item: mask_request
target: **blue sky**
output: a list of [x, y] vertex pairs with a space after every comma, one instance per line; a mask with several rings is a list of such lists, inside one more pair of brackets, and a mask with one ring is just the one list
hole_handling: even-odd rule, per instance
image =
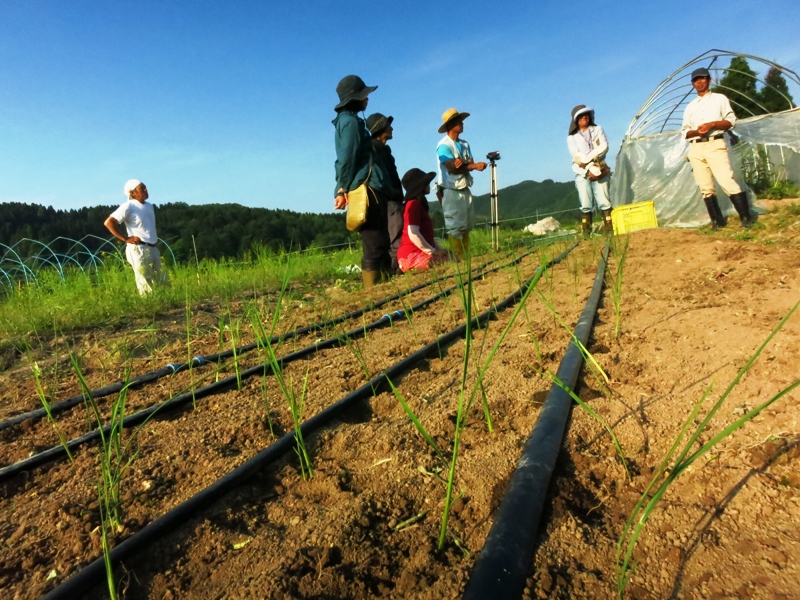
[[[395, 138], [391, 143], [401, 174], [411, 166], [433, 171], [441, 114], [451, 106], [471, 113], [463, 133], [477, 156], [499, 149], [498, 181], [501, 188], [527, 179], [567, 181], [572, 178], [565, 140], [571, 107], [582, 102], [593, 106], [615, 154], [629, 122], [656, 85], [679, 66], [713, 47], [762, 56], [800, 72], [800, 1], [704, 1], [576, 3], [542, 1], [433, 3], [425, 2], [315, 2], [164, 0], [0, 0], [0, 202], [31, 202], [65, 208], [121, 203], [123, 181], [135, 177], [147, 182], [153, 202], [234, 202], [252, 206], [322, 213], [332, 209], [334, 178], [333, 125], [336, 83], [346, 74], [358, 74], [370, 85], [379, 85], [366, 110], [394, 116]], [[488, 172], [476, 175], [475, 193], [486, 193], [489, 188]]]

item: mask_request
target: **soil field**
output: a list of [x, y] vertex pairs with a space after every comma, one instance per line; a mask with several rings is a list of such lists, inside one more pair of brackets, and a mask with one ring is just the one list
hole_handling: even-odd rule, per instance
[[[464, 430], [445, 549], [436, 550], [444, 500], [446, 467], [419, 434], [392, 392], [381, 392], [307, 440], [314, 476], [305, 481], [293, 453], [193, 516], [150, 549], [116, 569], [124, 598], [459, 598], [552, 380], [594, 280], [602, 239], [581, 244], [543, 277], [510, 329], [486, 373], [484, 386], [491, 431], [478, 392]], [[529, 598], [610, 598], [616, 595], [616, 542], [628, 516], [695, 405], [712, 385], [703, 406], [711, 407], [763, 341], [800, 298], [800, 227], [785, 212], [765, 215], [751, 233], [742, 235], [733, 223], [718, 233], [661, 229], [632, 233], [625, 259], [619, 337], [611, 294], [606, 289], [588, 348], [609, 378], [609, 384], [585, 370], [577, 392], [613, 429], [627, 458], [628, 475], [603, 426], [578, 407], [573, 409], [525, 594]], [[648, 521], [634, 553], [636, 568], [626, 593], [629, 598], [794, 598], [800, 586], [799, 392], [786, 395], [713, 449], [676, 480]], [[293, 427], [290, 412], [272, 377], [253, 377], [226, 391], [151, 420], [139, 430], [133, 446], [139, 451], [122, 484], [124, 527], [114, 539], [118, 543], [241, 464]], [[100, 555], [97, 448], [83, 448], [69, 461], [54, 462], [0, 483], [0, 588], [5, 598], [38, 598]], [[304, 419], [314, 415], [383, 370], [463, 322], [465, 309], [457, 293], [339, 348], [323, 351], [286, 366], [285, 373], [298, 391], [306, 381]], [[117, 331], [86, 331], [71, 335], [91, 388], [112, 382], [125, 373], [118, 357], [134, 352], [134, 374], [187, 359], [185, 315], [181, 310], [163, 316], [156, 332], [135, 321]], [[462, 339], [419, 364], [394, 384], [443, 452], [451, 449], [466, 347]], [[697, 445], [800, 378], [800, 315], [794, 315], [728, 397]], [[431, 277], [420, 273], [365, 293], [339, 289], [295, 290], [284, 307], [280, 331], [335, 316]], [[0, 419], [39, 407], [25, 357], [10, 355], [0, 381]], [[482, 312], [514, 291], [541, 264], [541, 252], [475, 281], [476, 310]], [[43, 420], [0, 431], [0, 465], [7, 465], [59, 442], [51, 426]], [[80, 392], [66, 359], [64, 339], [50, 339], [37, 355], [53, 396], [61, 399]], [[129, 392], [131, 409], [162, 401], [214, 371], [206, 366]], [[362, 325], [432, 295], [453, 282], [442, 282], [356, 321], [282, 344], [279, 355]], [[218, 316], [228, 308], [209, 303], [192, 309], [193, 355], [219, 351]], [[477, 384], [475, 375], [512, 316], [512, 307], [471, 337], [467, 392]], [[59, 428], [70, 438], [87, 430], [87, 412], [80, 406], [58, 417]], [[244, 315], [247, 303], [258, 302], [267, 318], [275, 298], [242, 298], [230, 310], [242, 319], [242, 343], [254, 340]], [[258, 351], [241, 356], [243, 367], [261, 363]], [[108, 597], [100, 586], [89, 597]], [[611, 258], [609, 271], [612, 276], [620, 261]], [[550, 303], [564, 326], [544, 305]]]

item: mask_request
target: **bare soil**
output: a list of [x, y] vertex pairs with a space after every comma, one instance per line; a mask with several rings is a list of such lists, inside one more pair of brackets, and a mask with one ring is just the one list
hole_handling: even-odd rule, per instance
[[[557, 369], [570, 335], [535, 295], [529, 299], [488, 370], [484, 387], [493, 430], [487, 424], [479, 393], [472, 408], [458, 459], [456, 494], [444, 550], [437, 549], [447, 469], [414, 428], [393, 393], [381, 393], [307, 440], [315, 475], [304, 481], [294, 454], [235, 489], [117, 571], [124, 598], [459, 598], [526, 440], [552, 384], [546, 373]], [[710, 407], [800, 296], [800, 216], [782, 203], [744, 234], [735, 219], [721, 232], [658, 229], [631, 233], [624, 271], [619, 338], [614, 336], [616, 317], [609, 289], [605, 291], [588, 348], [609, 377], [608, 385], [586, 370], [577, 393], [613, 428], [627, 458], [629, 477], [603, 426], [574, 407], [525, 593], [528, 598], [610, 598], [616, 594], [616, 543], [626, 519], [696, 403], [712, 388], [703, 406]], [[677, 479], [651, 517], [635, 550], [636, 569], [626, 593], [629, 598], [795, 598], [800, 587], [800, 497], [798, 409], [800, 394], [795, 390], [725, 440]], [[122, 483], [124, 528], [115, 538], [119, 542], [255, 455], [292, 426], [290, 413], [272, 378], [252, 378], [229, 390], [150, 421], [138, 431], [133, 446], [139, 452]], [[77, 451], [74, 462], [58, 461], [0, 484], [0, 589], [4, 598], [38, 598], [100, 555], [97, 449]], [[285, 368], [298, 391], [307, 377], [306, 419], [367, 381], [357, 356], [363, 356], [370, 375], [381, 371], [464, 321], [462, 301], [454, 295], [343, 348], [324, 351]], [[187, 358], [185, 315], [165, 313], [154, 332], [135, 320], [118, 331], [89, 331], [44, 341], [34, 357], [43, 368], [47, 393], [60, 400], [79, 391], [66, 363], [66, 341], [82, 351], [84, 372], [92, 388], [112, 382], [125, 373], [119, 357], [133, 349], [135, 374]], [[451, 449], [466, 346], [462, 339], [417, 367], [395, 383], [443, 452]], [[799, 378], [800, 316], [794, 315], [725, 401], [698, 445]], [[602, 239], [582, 243], [537, 286], [571, 331], [591, 289]], [[333, 287], [292, 295], [279, 325], [283, 331], [341, 313], [431, 277], [417, 273], [366, 293]], [[0, 419], [39, 407], [26, 358], [10, 353], [0, 378]], [[31, 421], [0, 433], [0, 466], [58, 443], [51, 424]], [[475, 282], [478, 311], [505, 297], [533, 273], [541, 258], [534, 255]], [[206, 366], [130, 392], [129, 405], [137, 408], [165, 399], [214, 370]], [[218, 316], [224, 310], [212, 302], [193, 310], [193, 355], [219, 351]], [[513, 312], [508, 309], [472, 338], [467, 388]], [[87, 430], [87, 413], [81, 405], [57, 421], [70, 437]], [[336, 333], [332, 331], [286, 342], [279, 355]], [[404, 300], [406, 307], [440, 290], [438, 285]], [[261, 362], [255, 351], [240, 358], [244, 367]], [[231, 308], [241, 319], [252, 297]], [[367, 323], [401, 304], [365, 316]], [[243, 323], [243, 342], [253, 341], [249, 326]], [[268, 312], [275, 299], [256, 299]], [[99, 587], [91, 597], [107, 597]]]

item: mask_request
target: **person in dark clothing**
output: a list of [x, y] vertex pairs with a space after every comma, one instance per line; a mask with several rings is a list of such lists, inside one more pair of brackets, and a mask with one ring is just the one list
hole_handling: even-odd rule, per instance
[[349, 75], [341, 79], [336, 89], [340, 101], [333, 109], [338, 113], [333, 122], [335, 127], [336, 171], [336, 187], [334, 207], [340, 210], [346, 208], [348, 201], [348, 194], [366, 182], [368, 187], [368, 204], [366, 221], [360, 228], [363, 254], [361, 264], [364, 288], [372, 287], [381, 280], [381, 272], [387, 272], [391, 264], [389, 253], [389, 238], [387, 226], [387, 208], [388, 200], [384, 192], [374, 187], [372, 182], [373, 166], [373, 152], [371, 139], [364, 121], [356, 114], [366, 109], [369, 94], [378, 86], [366, 86], [361, 78], [355, 75]]
[[404, 202], [402, 188], [394, 157], [387, 142], [393, 138], [392, 116], [387, 117], [380, 113], [375, 113], [366, 118], [367, 129], [371, 133], [373, 148], [373, 175], [371, 179], [375, 186], [386, 194], [388, 199], [387, 212], [391, 262], [390, 272], [394, 274], [399, 272], [397, 257], [397, 251], [401, 242], [403, 230], [403, 216]]

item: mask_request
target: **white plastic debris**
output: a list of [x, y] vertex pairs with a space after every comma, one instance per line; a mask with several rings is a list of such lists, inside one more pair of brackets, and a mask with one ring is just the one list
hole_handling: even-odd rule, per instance
[[536, 236], [543, 236], [550, 232], [558, 231], [560, 227], [560, 223], [553, 217], [547, 217], [543, 219], [527, 226], [523, 230], [528, 232]]

